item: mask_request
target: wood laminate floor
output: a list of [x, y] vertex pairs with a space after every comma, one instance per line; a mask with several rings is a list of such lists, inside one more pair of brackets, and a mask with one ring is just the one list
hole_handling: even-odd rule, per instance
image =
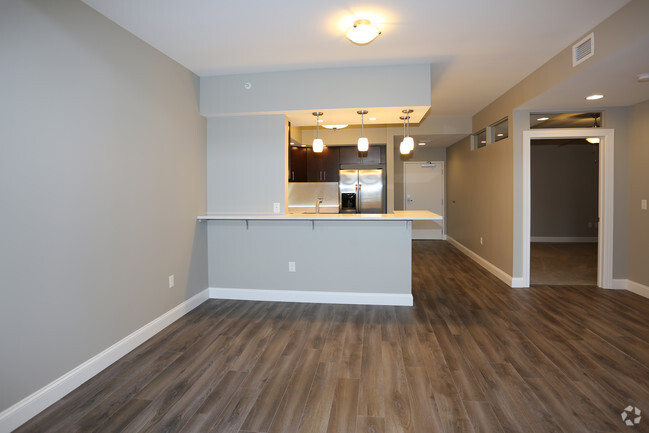
[[[18, 432], [363, 432], [518, 432], [649, 432], [649, 300], [625, 291], [609, 291], [587, 286], [561, 287], [536, 286], [530, 289], [510, 289], [444, 241], [419, 241], [413, 243], [413, 281], [414, 307], [361, 306], [209, 300], [21, 427]], [[620, 415], [629, 404], [642, 410], [641, 422], [633, 427], [625, 426]]]

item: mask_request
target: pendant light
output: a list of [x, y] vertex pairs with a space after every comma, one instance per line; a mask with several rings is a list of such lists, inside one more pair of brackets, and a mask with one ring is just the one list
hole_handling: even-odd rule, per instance
[[359, 152], [367, 152], [369, 149], [369, 143], [368, 139], [364, 136], [364, 114], [366, 114], [369, 112], [366, 110], [360, 110], [356, 113], [361, 115], [361, 121], [362, 119], [361, 128], [361, 136], [358, 140], [357, 147]]
[[409, 154], [410, 152], [409, 146], [405, 139], [406, 135], [406, 121], [409, 116], [401, 116], [400, 119], [403, 120], [404, 138], [400, 144], [400, 154], [405, 155]]
[[319, 116], [323, 115], [323, 113], [321, 112], [313, 112], [312, 115], [316, 116], [317, 138], [313, 140], [313, 152], [315, 153], [319, 153], [323, 152], [324, 147], [323, 140], [319, 138]]
[[409, 152], [414, 150], [414, 140], [410, 135], [409, 120], [410, 118], [409, 114], [415, 111], [410, 109], [406, 109], [401, 111], [406, 115], [405, 118], [407, 122], [407, 135], [405, 136], [403, 141], [406, 143], [409, 149]]

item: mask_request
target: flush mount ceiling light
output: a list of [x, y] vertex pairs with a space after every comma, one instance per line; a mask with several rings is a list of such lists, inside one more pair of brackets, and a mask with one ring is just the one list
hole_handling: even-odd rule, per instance
[[317, 135], [316, 139], [313, 140], [313, 152], [315, 153], [319, 153], [323, 152], [324, 147], [323, 140], [319, 138], [319, 125], [320, 121], [319, 116], [323, 115], [323, 113], [321, 112], [313, 112], [312, 115], [316, 116], [316, 121]]
[[323, 124], [322, 126], [327, 129], [335, 130], [342, 129], [348, 127], [348, 124], [333, 124], [325, 125]]
[[644, 83], [645, 82], [649, 82], [649, 72], [645, 72], [645, 73], [638, 74], [636, 78], [638, 82]]
[[594, 95], [587, 96], [585, 99], [590, 101], [599, 100], [604, 98], [604, 95], [598, 94], [592, 94]]
[[352, 27], [345, 32], [345, 36], [353, 43], [357, 45], [366, 45], [373, 41], [380, 35], [381, 35], [381, 31], [377, 27], [373, 26], [369, 20], [365, 19], [360, 19], [355, 21]]
[[360, 110], [356, 113], [361, 115], [361, 136], [358, 140], [357, 147], [359, 152], [365, 152], [369, 150], [369, 143], [368, 139], [364, 136], [364, 115], [368, 113], [368, 111], [366, 110]]

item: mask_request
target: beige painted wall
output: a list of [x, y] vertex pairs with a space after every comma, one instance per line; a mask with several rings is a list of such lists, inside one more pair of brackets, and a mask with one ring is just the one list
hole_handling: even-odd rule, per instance
[[[446, 165], [447, 193], [446, 197], [447, 227], [447, 234], [497, 267], [510, 275], [512, 271], [512, 226], [513, 222], [512, 195], [513, 168], [511, 147], [512, 143], [511, 137], [472, 152], [470, 137], [447, 148]], [[482, 236], [484, 243], [479, 242]]]
[[629, 215], [628, 224], [629, 233], [628, 250], [628, 279], [645, 286], [649, 286], [649, 210], [641, 210], [640, 204], [641, 200], [649, 200], [649, 101], [645, 101], [630, 108], [629, 173], [629, 204], [628, 211]]
[[598, 147], [588, 144], [568, 144], [562, 145], [552, 144], [552, 140], [538, 140], [531, 145], [531, 237], [597, 237], [598, 193]]

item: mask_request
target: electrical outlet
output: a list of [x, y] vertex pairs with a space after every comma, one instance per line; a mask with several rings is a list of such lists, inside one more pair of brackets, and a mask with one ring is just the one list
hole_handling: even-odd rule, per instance
[[280, 203], [275, 202], [274, 204], [273, 202], [273, 212], [277, 214], [280, 213]]
[[647, 201], [646, 199], [642, 199], [641, 202], [641, 210], [647, 210]]
[[480, 244], [483, 245], [483, 237], [480, 237]]
[[296, 272], [296, 263], [291, 261], [289, 261], [288, 264], [288, 271], [291, 272]]
[[169, 288], [173, 288], [175, 285], [175, 277], [174, 275], [170, 275], [168, 278], [168, 282]]

